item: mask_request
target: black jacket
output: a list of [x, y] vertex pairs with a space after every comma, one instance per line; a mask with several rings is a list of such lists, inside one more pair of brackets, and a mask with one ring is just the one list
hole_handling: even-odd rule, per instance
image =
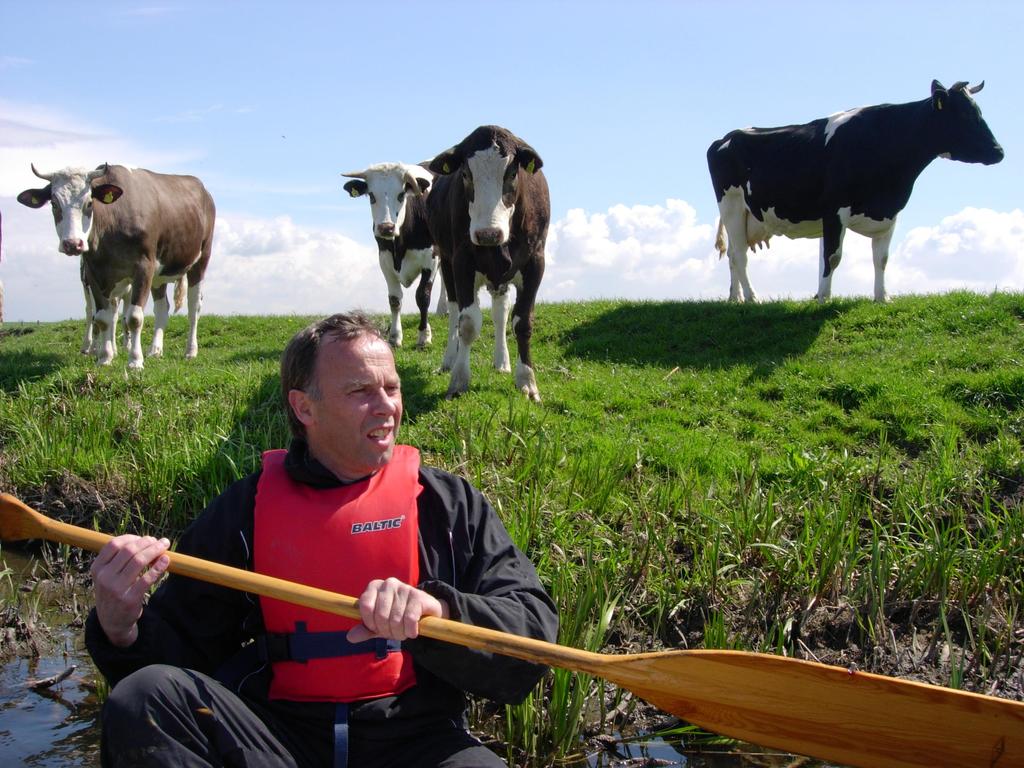
[[[469, 482], [442, 470], [420, 467], [422, 490], [418, 503], [421, 588], [449, 604], [452, 619], [528, 637], [556, 641], [558, 622], [556, 609], [540, 583], [533, 566], [515, 546], [490, 504]], [[112, 685], [137, 669], [152, 663], [170, 664], [214, 675], [251, 639], [265, 632], [257, 596], [172, 574], [155, 590], [140, 619], [138, 640], [125, 650], [109, 644], [93, 609], [86, 622], [86, 645], [96, 665]], [[522, 701], [544, 673], [544, 667], [423, 637], [403, 643], [415, 662], [417, 684], [401, 694], [352, 705], [349, 723], [383, 724], [394, 737], [407, 729], [411, 733], [436, 718], [462, 721], [466, 706], [464, 691], [503, 703]], [[229, 486], [184, 532], [176, 551], [242, 568], [252, 570], [253, 515], [259, 471]], [[269, 665], [260, 664], [235, 685], [243, 696], [287, 720], [300, 718], [322, 723], [324, 739], [331, 739], [334, 704], [266, 701], [270, 675]], [[284, 464], [293, 479], [315, 487], [334, 487], [340, 483], [329, 471], [309, 455], [304, 441], [294, 440]]]

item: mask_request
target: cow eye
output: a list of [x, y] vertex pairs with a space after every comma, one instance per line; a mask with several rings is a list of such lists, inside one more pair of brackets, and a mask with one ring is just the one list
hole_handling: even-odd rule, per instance
[[398, 193], [397, 198], [398, 203], [402, 203], [404, 201], [405, 197], [405, 191]]
[[375, 204], [376, 202], [376, 198], [374, 194], [372, 193], [368, 193], [369, 200], [371, 204]]

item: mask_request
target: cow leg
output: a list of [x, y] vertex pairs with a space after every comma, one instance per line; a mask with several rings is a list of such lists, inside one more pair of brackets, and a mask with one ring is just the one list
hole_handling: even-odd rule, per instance
[[479, 336], [482, 323], [482, 315], [479, 304], [478, 295], [479, 285], [471, 255], [463, 252], [461, 260], [456, 253], [456, 263], [460, 264], [460, 270], [455, 276], [455, 293], [458, 300], [458, 308], [450, 307], [449, 322], [450, 329], [454, 317], [456, 330], [455, 345], [449, 338], [449, 350], [453, 349], [450, 380], [446, 398], [451, 399], [469, 390], [470, 380], [470, 357], [472, 345]]
[[818, 292], [816, 298], [821, 303], [829, 299], [831, 295], [831, 287], [832, 275], [842, 259], [842, 244], [845, 230], [837, 214], [833, 213], [823, 216], [820, 257], [821, 267]]
[[94, 321], [96, 313], [96, 303], [91, 290], [88, 285], [83, 282], [85, 301], [86, 323], [80, 351], [82, 355], [96, 355], [97, 351], [94, 346]]
[[728, 190], [719, 203], [720, 216], [726, 230], [728, 242], [727, 246], [730, 274], [729, 302], [747, 301], [752, 302], [756, 300], [747, 275], [748, 251], [747, 222], [748, 213], [741, 192], [737, 190]]
[[872, 250], [874, 269], [874, 298], [876, 302], [883, 303], [887, 301], [887, 294], [885, 288], [884, 276], [889, 254], [889, 249], [895, 226], [895, 222], [888, 231], [872, 238]]
[[144, 307], [147, 299], [152, 289], [152, 281], [156, 266], [155, 258], [148, 254], [143, 254], [140, 262], [137, 266], [131, 282], [130, 298], [124, 298], [127, 305], [130, 301], [130, 306], [126, 307], [130, 337], [128, 348], [128, 368], [140, 370], [144, 368], [144, 361], [141, 340], [144, 318]]
[[496, 370], [509, 373], [511, 369], [507, 341], [507, 328], [511, 305], [509, 294], [509, 285], [505, 284], [493, 289], [488, 288], [492, 298], [492, 320], [494, 327], [495, 343], [493, 365]]
[[187, 291], [187, 300], [189, 320], [189, 333], [184, 358], [193, 359], [198, 355], [198, 338], [197, 334], [199, 317], [201, 312], [202, 300], [202, 283], [199, 279], [193, 284], [193, 278], [191, 270], [189, 276], [189, 283]]
[[403, 292], [400, 274], [395, 270], [392, 252], [385, 250], [379, 250], [379, 264], [387, 285], [389, 305], [391, 312], [391, 320], [388, 340], [392, 347], [401, 347], [403, 340], [403, 333], [401, 323], [401, 307]]
[[151, 293], [154, 303], [154, 334], [148, 355], [152, 357], [158, 357], [163, 355], [164, 334], [166, 329], [170, 312], [170, 307], [167, 295], [167, 285], [165, 284], [153, 289]]
[[522, 285], [517, 288], [516, 300], [512, 315], [513, 332], [516, 334], [518, 358], [515, 374], [515, 386], [531, 401], [540, 402], [541, 398], [537, 384], [530, 349], [534, 318], [533, 313], [536, 297], [543, 273], [544, 262], [539, 259], [531, 259], [524, 267], [522, 275]]
[[468, 391], [470, 382], [470, 356], [472, 345], [479, 336], [482, 323], [482, 315], [478, 301], [458, 311], [458, 344], [454, 362], [451, 371], [451, 377], [445, 399], [451, 399]]
[[94, 304], [97, 308], [92, 318], [93, 330], [93, 349], [96, 360], [99, 365], [110, 365], [115, 355], [114, 334], [116, 329], [117, 307], [115, 298], [98, 296], [94, 292], [93, 299]]
[[435, 312], [438, 316], [446, 316], [448, 313], [448, 307], [449, 303], [447, 297], [447, 291], [443, 280], [439, 281], [439, 295], [437, 305]]
[[425, 268], [421, 273], [420, 280], [415, 294], [416, 302], [420, 312], [420, 317], [418, 331], [417, 349], [423, 349], [432, 344], [432, 330], [429, 324], [428, 319], [433, 278], [433, 271]]
[[441, 366], [440, 371], [444, 372], [452, 370], [458, 350], [458, 322], [459, 308], [456, 298], [453, 269], [450, 260], [442, 260], [441, 264], [442, 282], [442, 287], [446, 288], [447, 300], [448, 334], [446, 347]]

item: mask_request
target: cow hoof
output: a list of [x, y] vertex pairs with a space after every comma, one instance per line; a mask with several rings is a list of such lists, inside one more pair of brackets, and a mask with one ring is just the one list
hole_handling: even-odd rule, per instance
[[431, 346], [431, 340], [422, 340], [417, 342], [416, 347], [417, 350], [425, 350]]
[[527, 399], [533, 402], [541, 403], [541, 397], [538, 390], [534, 387], [522, 387], [520, 391], [527, 397]]
[[144, 364], [142, 360], [134, 361], [136, 360], [130, 360], [127, 367], [131, 370], [143, 370]]
[[162, 348], [151, 347], [148, 353], [148, 357], [162, 357], [163, 353], [163, 349]]
[[445, 399], [448, 400], [453, 400], [459, 397], [467, 391], [465, 390], [456, 390], [450, 389], [446, 392]]

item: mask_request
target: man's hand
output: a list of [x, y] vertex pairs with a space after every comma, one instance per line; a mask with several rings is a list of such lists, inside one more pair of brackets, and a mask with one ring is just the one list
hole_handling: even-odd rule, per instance
[[141, 615], [146, 595], [167, 569], [170, 559], [165, 554], [169, 546], [169, 540], [123, 534], [112, 539], [98, 553], [90, 569], [93, 580], [95, 601], [99, 622], [111, 643], [120, 647], [127, 647], [134, 643], [138, 634], [137, 622]]
[[418, 621], [425, 616], [449, 617], [448, 605], [429, 594], [394, 578], [383, 580], [375, 580], [370, 582], [358, 600], [362, 624], [353, 627], [347, 634], [348, 641], [356, 643], [375, 637], [402, 640], [418, 637]]

